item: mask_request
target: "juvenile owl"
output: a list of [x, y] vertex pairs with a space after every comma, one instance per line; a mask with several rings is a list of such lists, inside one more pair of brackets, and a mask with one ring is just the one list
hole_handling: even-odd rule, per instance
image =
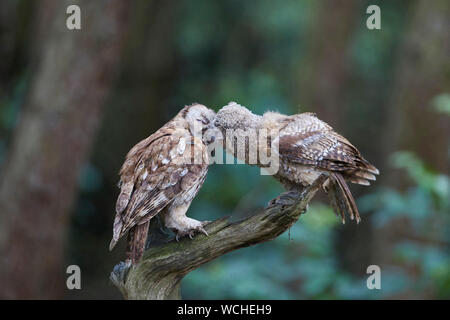
[[[248, 131], [266, 132], [268, 138], [257, 144], [258, 154], [278, 154], [279, 165], [274, 177], [282, 183], [287, 190], [297, 190], [310, 185], [323, 173], [329, 175], [323, 186], [328, 195], [332, 206], [336, 214], [340, 215], [343, 223], [345, 223], [345, 212], [359, 223], [360, 219], [357, 207], [346, 181], [362, 185], [370, 185], [369, 180], [375, 180], [379, 171], [362, 157], [361, 153], [345, 138], [334, 131], [332, 127], [319, 119], [313, 113], [305, 113], [288, 116], [274, 112], [267, 112], [262, 116], [254, 114], [246, 108], [234, 102], [231, 102], [217, 113], [215, 124], [225, 136], [227, 131], [233, 133], [234, 139], [242, 141], [249, 138]], [[238, 154], [235, 143], [226, 143], [226, 150], [248, 164], [248, 143], [246, 152]], [[262, 163], [259, 156], [254, 164], [263, 167], [268, 164]]]
[[120, 171], [120, 192], [116, 205], [116, 214], [113, 227], [113, 237], [110, 244], [111, 251], [120, 238], [128, 232], [127, 258], [126, 263], [131, 264], [138, 262], [144, 252], [150, 220], [156, 215], [160, 215], [165, 226], [176, 232], [177, 239], [187, 235], [191, 238], [196, 231], [207, 234], [203, 227], [205, 223], [185, 216], [188, 208], [205, 180], [209, 163], [209, 156], [207, 150], [207, 145], [214, 141], [214, 126], [215, 112], [200, 104], [195, 104], [185, 107], [170, 121], [157, 131], [134, 146], [128, 153]]

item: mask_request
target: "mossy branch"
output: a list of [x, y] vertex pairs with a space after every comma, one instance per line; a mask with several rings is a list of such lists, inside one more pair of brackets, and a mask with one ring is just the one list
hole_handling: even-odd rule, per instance
[[237, 222], [231, 222], [228, 216], [210, 223], [205, 228], [209, 236], [200, 234], [191, 239], [187, 238], [178, 242], [173, 241], [148, 249], [141, 262], [131, 268], [125, 276], [115, 269], [111, 274], [111, 281], [122, 293], [125, 299], [181, 299], [180, 284], [183, 277], [196, 268], [222, 255], [231, 251], [273, 239], [280, 235], [293, 225], [306, 210], [309, 203], [326, 178], [323, 174], [311, 185], [300, 193], [294, 192], [286, 192], [270, 202], [268, 207], [245, 219]]

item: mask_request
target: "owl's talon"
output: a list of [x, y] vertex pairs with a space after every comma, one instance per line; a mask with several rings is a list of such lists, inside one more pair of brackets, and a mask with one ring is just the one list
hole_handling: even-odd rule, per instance
[[203, 227], [199, 227], [198, 230], [200, 232], [207, 236], [209, 236], [207, 232]]
[[209, 221], [202, 221], [204, 222], [199, 222], [199, 225], [190, 229], [180, 230], [179, 229], [175, 237], [178, 242], [181, 238], [188, 236], [191, 239], [193, 239], [196, 233], [201, 233], [207, 236], [208, 236], [208, 234], [202, 225], [205, 225], [211, 222]]

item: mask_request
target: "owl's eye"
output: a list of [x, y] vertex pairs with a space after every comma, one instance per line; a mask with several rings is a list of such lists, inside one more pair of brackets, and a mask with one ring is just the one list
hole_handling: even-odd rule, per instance
[[205, 117], [201, 118], [203, 119], [197, 119], [197, 121], [201, 122], [206, 125], [209, 124], [209, 120]]

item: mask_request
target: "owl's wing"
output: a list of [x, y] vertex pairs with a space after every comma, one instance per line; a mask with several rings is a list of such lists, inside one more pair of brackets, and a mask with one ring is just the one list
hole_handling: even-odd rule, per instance
[[353, 168], [353, 158], [348, 156], [355, 152], [350, 153], [346, 145], [341, 143], [334, 135], [328, 132], [316, 131], [310, 131], [306, 132], [299, 132], [290, 134], [280, 135], [279, 142], [279, 149], [280, 157], [287, 159], [291, 162], [307, 165], [313, 165], [324, 169], [339, 170], [347, 170]]
[[[113, 239], [110, 246], [111, 250], [117, 241], [121, 237], [137, 224], [143, 224], [157, 214], [177, 197], [190, 189], [197, 183], [201, 183], [206, 175], [208, 166], [206, 148], [202, 141], [187, 134], [180, 134], [181, 131], [174, 130], [168, 134], [163, 134], [154, 139], [149, 143], [144, 143], [145, 149], [140, 153], [136, 153], [135, 167], [131, 179], [126, 180], [130, 175], [121, 178], [122, 185], [116, 208], [116, 216], [113, 231]], [[127, 193], [131, 195], [126, 201]]]
[[345, 222], [345, 212], [359, 223], [360, 219], [359, 213], [353, 197], [346, 183], [346, 180], [355, 183], [365, 185], [370, 185], [369, 180], [375, 180], [375, 174], [379, 173], [377, 169], [366, 160], [362, 156], [358, 150], [345, 138], [333, 131], [333, 129], [325, 123], [321, 121], [311, 114], [304, 115], [306, 116], [299, 115], [287, 118], [279, 136], [279, 153], [281, 158], [289, 162], [304, 165], [309, 165], [328, 172], [330, 177], [327, 189], [330, 200], [333, 208], [336, 213], [341, 215], [342, 221]]
[[303, 114], [287, 118], [285, 127], [281, 130], [279, 138], [279, 151], [280, 157], [294, 163], [305, 165], [311, 165], [329, 171], [337, 171], [355, 180], [354, 182], [358, 183], [358, 179], [363, 178], [359, 182], [364, 184], [364, 179], [375, 180], [374, 174], [378, 174], [378, 170], [366, 160], [362, 156], [360, 152], [346, 139], [332, 130], [330, 126], [318, 119], [312, 114]]
[[174, 131], [172, 128], [168, 128], [165, 126], [150, 136], [136, 144], [128, 153], [119, 173], [120, 177], [119, 186], [121, 190], [116, 203], [116, 213], [121, 214], [126, 209], [131, 198], [131, 196], [135, 188], [137, 170], [140, 172], [143, 167], [143, 162], [141, 162], [141, 166], [139, 169], [138, 164], [144, 157], [157, 151], [162, 145], [157, 141], [162, 138], [167, 137], [172, 135]]

